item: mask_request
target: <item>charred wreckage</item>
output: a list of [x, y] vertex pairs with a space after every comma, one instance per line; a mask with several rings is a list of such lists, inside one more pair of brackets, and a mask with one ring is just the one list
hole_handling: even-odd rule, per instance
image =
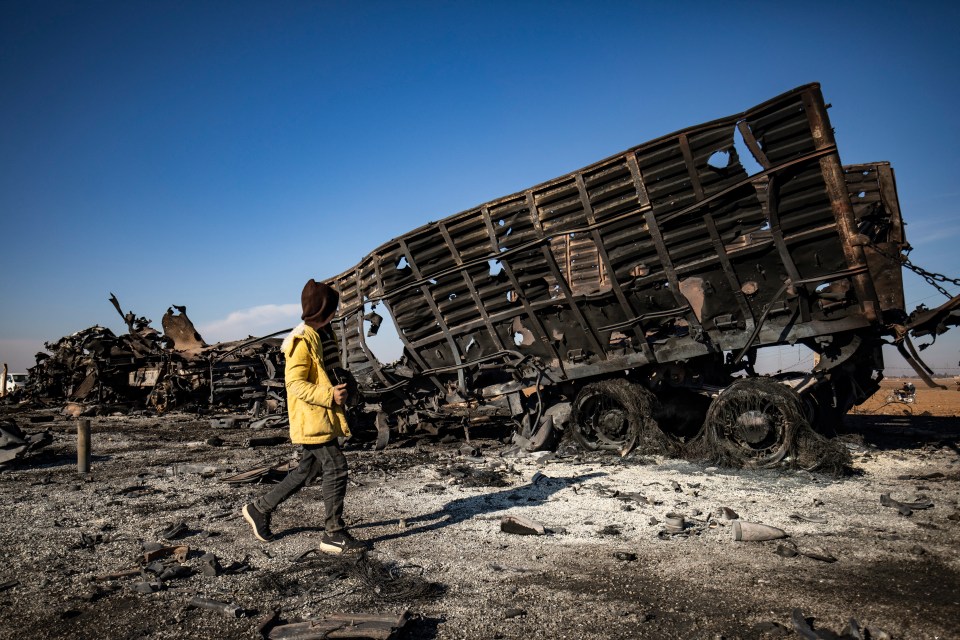
[[117, 336], [107, 327], [94, 326], [44, 345], [50, 353], [38, 353], [36, 366], [28, 370], [30, 382], [14, 397], [38, 403], [68, 402], [64, 411], [76, 416], [131, 410], [151, 410], [160, 413], [173, 409], [207, 411], [242, 410], [251, 418], [273, 423], [282, 418], [285, 408], [282, 357], [279, 338], [256, 339], [207, 345], [197, 331], [182, 306], [171, 306], [162, 317], [162, 334], [152, 327], [149, 319], [130, 312], [124, 313], [115, 295], [109, 299], [127, 324], [128, 333]]
[[[481, 424], [513, 424], [516, 441], [529, 449], [551, 447], [562, 431], [586, 449], [702, 457], [740, 466], [802, 465], [811, 469], [843, 454], [828, 442], [844, 413], [877, 391], [883, 368], [881, 345], [893, 343], [927, 384], [934, 384], [910, 337], [934, 337], [960, 322], [960, 296], [935, 309], [905, 310], [901, 268], [912, 268], [933, 284], [948, 279], [912, 266], [892, 168], [886, 161], [842, 166], [819, 85], [810, 83], [746, 111], [658, 138], [553, 180], [426, 225], [381, 245], [350, 270], [325, 281], [341, 292], [341, 307], [333, 325], [340, 342], [342, 376], [350, 380], [353, 423], [368, 428], [382, 448], [393, 434], [461, 427], [469, 439], [470, 429]], [[283, 412], [282, 358], [276, 338], [206, 346], [180, 308], [164, 315], [162, 338], [145, 319], [124, 313], [130, 332], [120, 340], [99, 326], [61, 340], [30, 374], [33, 393], [50, 392], [56, 378], [63, 397], [123, 400], [135, 389], [158, 410], [195, 403], [243, 406], [258, 418]], [[753, 369], [760, 348], [801, 343], [816, 354], [810, 372], [763, 376]], [[391, 364], [378, 361], [368, 342], [386, 317], [394, 323], [404, 354]]]

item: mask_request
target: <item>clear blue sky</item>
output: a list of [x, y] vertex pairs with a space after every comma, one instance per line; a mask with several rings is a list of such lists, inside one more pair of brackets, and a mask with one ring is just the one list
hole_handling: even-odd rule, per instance
[[[295, 324], [301, 284], [341, 272], [381, 243], [425, 223], [560, 175], [662, 134], [737, 112], [805, 82], [821, 82], [844, 163], [889, 160], [894, 165], [915, 260], [929, 269], [960, 276], [957, 159], [960, 148], [960, 50], [956, 33], [960, 12], [955, 3], [809, 2], [778, 9], [777, 3], [509, 2], [5, 2], [0, 3], [0, 229], [0, 359], [23, 371], [43, 342], [95, 324], [124, 329], [106, 298], [114, 291], [125, 308], [158, 321], [169, 304], [183, 305], [209, 342], [265, 333]], [[928, 351], [932, 364], [957, 372], [957, 336]], [[940, 304], [936, 292], [909, 278], [909, 300]]]

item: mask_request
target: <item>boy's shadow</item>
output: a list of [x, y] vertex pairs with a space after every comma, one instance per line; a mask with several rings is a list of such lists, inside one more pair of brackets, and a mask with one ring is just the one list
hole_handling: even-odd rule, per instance
[[[376, 543], [431, 531], [462, 522], [478, 515], [499, 511], [522, 505], [534, 506], [544, 503], [554, 494], [560, 490], [606, 474], [598, 472], [575, 477], [541, 477], [537, 482], [492, 493], [455, 499], [446, 504], [440, 509], [432, 513], [406, 518], [407, 528], [398, 532], [386, 534], [366, 541], [372, 543]], [[397, 525], [400, 519], [393, 519], [354, 525], [352, 529], [393, 525]]]

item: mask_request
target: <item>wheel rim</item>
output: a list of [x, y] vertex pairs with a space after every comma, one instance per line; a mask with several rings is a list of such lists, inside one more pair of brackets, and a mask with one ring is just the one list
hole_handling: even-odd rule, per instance
[[766, 466], [778, 463], [787, 455], [795, 426], [806, 419], [801, 401], [792, 391], [775, 382], [762, 379], [749, 379], [734, 384], [722, 393], [714, 402], [708, 414], [708, 429], [711, 440], [747, 465], [756, 466]]
[[786, 429], [786, 419], [782, 412], [773, 403], [761, 398], [738, 398], [725, 406], [718, 416], [718, 425], [720, 432], [724, 438], [734, 443], [740, 448], [753, 457], [762, 457], [776, 451], [783, 439]]
[[596, 392], [583, 399], [579, 405], [580, 427], [581, 433], [588, 441], [592, 441], [599, 445], [604, 445], [614, 447], [622, 446], [626, 441], [630, 425], [628, 409], [615, 399], [601, 392]]

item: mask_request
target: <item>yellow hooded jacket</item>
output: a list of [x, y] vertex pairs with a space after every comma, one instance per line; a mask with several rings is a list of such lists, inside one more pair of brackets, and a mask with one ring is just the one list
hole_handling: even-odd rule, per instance
[[281, 349], [285, 356], [285, 380], [290, 427], [290, 438], [294, 444], [324, 444], [340, 437], [350, 437], [351, 433], [348, 426], [344, 408], [334, 402], [333, 386], [323, 365], [322, 357], [323, 351], [319, 334], [305, 323], [301, 323], [284, 340]]

